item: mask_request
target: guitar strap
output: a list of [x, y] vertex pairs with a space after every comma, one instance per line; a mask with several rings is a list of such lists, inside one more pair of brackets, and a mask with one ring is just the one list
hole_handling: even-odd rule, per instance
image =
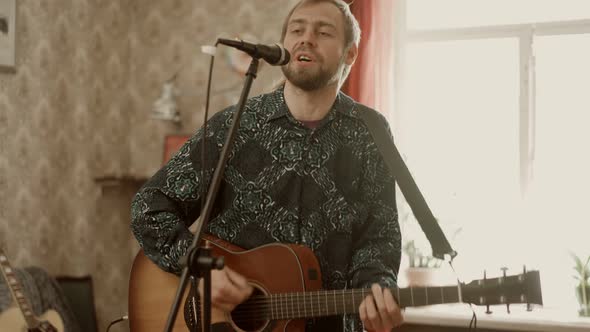
[[433, 256], [443, 260], [445, 255], [450, 255], [452, 260], [457, 254], [452, 248], [431, 211], [395, 145], [386, 124], [381, 116], [375, 111], [359, 103], [355, 103], [361, 118], [365, 123], [374, 140], [376, 145], [405, 198], [410, 206], [413, 213], [430, 243], [433, 252]]

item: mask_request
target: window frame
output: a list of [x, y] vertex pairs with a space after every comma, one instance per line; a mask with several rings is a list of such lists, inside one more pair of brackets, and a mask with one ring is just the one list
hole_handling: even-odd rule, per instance
[[529, 186], [533, 178], [532, 170], [535, 153], [535, 71], [534, 38], [538, 36], [549, 36], [590, 33], [590, 19], [504, 25], [470, 27], [446, 29], [408, 29], [406, 15], [407, 11], [406, 0], [397, 0], [394, 16], [395, 32], [394, 52], [395, 56], [394, 71], [394, 110], [401, 110], [401, 112], [394, 111], [390, 117], [400, 145], [404, 147], [404, 137], [403, 120], [400, 115], [405, 109], [404, 91], [405, 71], [405, 50], [409, 44], [443, 41], [470, 40], [494, 38], [517, 38], [519, 42], [519, 84], [520, 88], [519, 103], [519, 156], [520, 184], [521, 196], [526, 195]]
[[[396, 143], [399, 147], [402, 154], [405, 146], [409, 146], [404, 126], [404, 114], [407, 113], [405, 88], [406, 74], [406, 50], [410, 44], [419, 43], [500, 38], [517, 38], [519, 46], [518, 48], [519, 68], [518, 146], [519, 186], [521, 198], [525, 200], [530, 195], [529, 189], [534, 181], [534, 168], [536, 144], [536, 82], [535, 38], [545, 36], [563, 36], [579, 34], [590, 34], [590, 19], [557, 21], [519, 24], [454, 28], [450, 29], [407, 29], [406, 6], [408, 0], [397, 0], [394, 15], [395, 32], [394, 37], [394, 59], [393, 70], [394, 88], [392, 104], [395, 110], [389, 113], [389, 119], [396, 137]], [[398, 205], [404, 213], [405, 202], [401, 201]]]

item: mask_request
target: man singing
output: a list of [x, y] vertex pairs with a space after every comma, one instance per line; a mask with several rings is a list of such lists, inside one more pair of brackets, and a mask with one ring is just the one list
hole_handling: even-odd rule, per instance
[[[371, 288], [370, 294], [360, 303], [359, 316], [334, 316], [307, 321], [306, 331], [358, 331], [362, 328], [371, 331], [388, 331], [402, 323], [403, 319], [399, 308], [388, 287], [395, 287], [401, 256], [400, 244], [401, 238], [397, 217], [394, 181], [366, 125], [359, 116], [359, 112], [374, 112], [339, 91], [356, 59], [360, 37], [360, 29], [347, 4], [341, 0], [302, 0], [294, 6], [283, 24], [282, 42], [291, 55], [291, 61], [281, 68], [287, 80], [277, 90], [251, 98], [247, 102], [211, 219], [206, 228], [206, 232], [243, 248], [248, 249], [275, 242], [302, 244], [309, 247], [318, 258], [322, 271], [324, 289]], [[207, 189], [236, 106], [232, 106], [214, 115], [208, 125], [207, 138], [200, 129], [162, 169], [139, 190], [132, 204], [132, 229], [146, 255], [164, 270], [180, 273], [179, 258], [184, 255], [193, 238], [188, 228], [200, 214], [203, 185]], [[215, 331], [232, 331], [224, 315], [249, 297], [253, 290], [241, 273], [227, 268], [212, 272], [212, 323]], [[201, 162], [202, 139], [206, 139], [207, 162]], [[385, 131], [389, 129], [383, 117]]]

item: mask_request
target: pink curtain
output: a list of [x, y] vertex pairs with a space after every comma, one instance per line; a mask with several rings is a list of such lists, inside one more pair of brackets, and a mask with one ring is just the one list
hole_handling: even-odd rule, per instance
[[343, 87], [343, 91], [359, 102], [374, 108], [387, 115], [392, 114], [393, 76], [394, 24], [393, 19], [395, 0], [355, 0], [351, 6], [351, 10], [359, 22], [362, 31], [359, 49], [359, 54], [347, 81]]

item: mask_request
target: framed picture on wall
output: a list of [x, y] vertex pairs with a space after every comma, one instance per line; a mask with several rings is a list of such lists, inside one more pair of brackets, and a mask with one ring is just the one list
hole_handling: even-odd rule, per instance
[[15, 55], [16, 35], [15, 31], [16, 26], [15, 22], [16, 18], [16, 0], [0, 0], [0, 70], [5, 71], [15, 71]]

